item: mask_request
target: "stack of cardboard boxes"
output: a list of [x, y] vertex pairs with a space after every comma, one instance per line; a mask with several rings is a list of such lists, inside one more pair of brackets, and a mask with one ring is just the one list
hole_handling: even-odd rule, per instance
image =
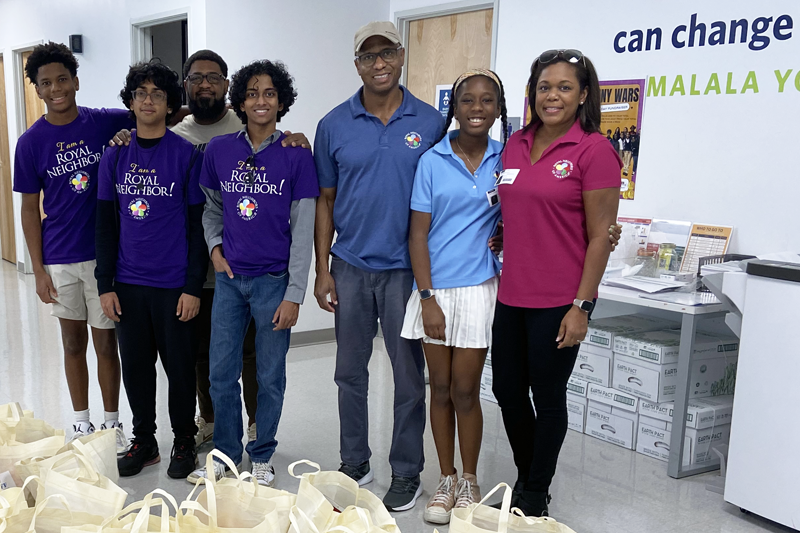
[[[569, 428], [664, 461], [668, 460], [673, 404], [677, 388], [677, 365], [681, 331], [677, 323], [642, 315], [631, 315], [591, 321], [585, 341], [581, 346], [572, 376], [568, 384], [568, 400]], [[715, 460], [711, 446], [728, 441], [729, 436], [736, 367], [738, 356], [738, 338], [697, 333], [691, 370], [690, 396], [685, 449], [683, 460], [686, 465]]]

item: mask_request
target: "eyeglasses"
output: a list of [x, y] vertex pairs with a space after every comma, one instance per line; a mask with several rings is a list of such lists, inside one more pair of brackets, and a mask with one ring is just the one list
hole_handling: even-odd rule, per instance
[[164, 103], [167, 99], [167, 93], [161, 90], [156, 90], [151, 93], [141, 89], [136, 89], [132, 94], [134, 100], [138, 102], [143, 102], [147, 99], [148, 95], [154, 104], [159, 104]]
[[251, 154], [246, 160], [244, 166], [247, 171], [244, 177], [247, 184], [252, 184], [254, 180], [255, 168], [254, 164], [254, 160], [255, 154]]
[[198, 73], [188, 76], [186, 79], [188, 82], [194, 85], [198, 85], [202, 84], [203, 80], [207, 80], [209, 84], [213, 85], [217, 85], [222, 83], [226, 78], [219, 74], [215, 73], [203, 74]]
[[585, 58], [581, 51], [574, 49], [566, 49], [558, 50], [552, 49], [554, 50], [548, 50], [542, 53], [537, 59], [542, 64], [550, 63], [559, 57], [570, 63], [574, 64], [582, 61], [585, 68], [586, 64]]
[[373, 66], [380, 55], [384, 62], [391, 63], [395, 62], [398, 57], [399, 51], [403, 49], [402, 45], [396, 48], [388, 48], [383, 50], [378, 53], [368, 53], [356, 56], [356, 58], [363, 67], [368, 68]]

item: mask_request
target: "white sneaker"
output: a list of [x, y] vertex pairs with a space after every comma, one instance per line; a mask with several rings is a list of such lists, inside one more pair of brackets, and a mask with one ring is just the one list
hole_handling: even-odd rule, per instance
[[257, 437], [256, 424], [255, 422], [248, 427], [247, 432], [248, 442], [252, 442], [256, 440]]
[[[192, 484], [196, 484], [200, 478], [208, 479], [208, 473], [206, 467], [204, 466], [195, 470], [187, 477], [187, 481]], [[215, 461], [213, 463], [214, 477], [215, 481], [218, 481], [225, 477], [229, 473], [229, 469], [222, 463]]]
[[196, 446], [198, 447], [205, 443], [209, 441], [213, 438], [214, 424], [213, 422], [210, 423], [206, 422], [204, 418], [200, 416], [195, 416], [195, 422], [198, 429], [195, 438]]
[[81, 438], [92, 434], [95, 432], [95, 428], [91, 422], [89, 422], [87, 427], [84, 423], [79, 423], [73, 424], [73, 434], [70, 440], [76, 440]]
[[251, 472], [253, 476], [260, 485], [271, 487], [274, 485], [275, 477], [275, 472], [271, 462], [265, 462], [253, 461], [252, 463]]
[[122, 427], [122, 423], [118, 423], [108, 428], [105, 423], [101, 425], [101, 430], [112, 429], [116, 429], [116, 437], [117, 457], [119, 458], [124, 456], [127, 452], [130, 446], [127, 438]]

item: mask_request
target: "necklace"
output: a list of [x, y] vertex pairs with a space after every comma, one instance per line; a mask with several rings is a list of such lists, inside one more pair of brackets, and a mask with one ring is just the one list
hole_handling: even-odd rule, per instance
[[455, 137], [456, 144], [466, 159], [468, 163], [468, 171], [470, 166], [474, 170], [470, 170], [471, 174], [474, 176], [475, 172], [477, 171], [477, 167], [474, 166], [466, 153], [460, 145], [459, 141], [458, 140], [458, 136]]

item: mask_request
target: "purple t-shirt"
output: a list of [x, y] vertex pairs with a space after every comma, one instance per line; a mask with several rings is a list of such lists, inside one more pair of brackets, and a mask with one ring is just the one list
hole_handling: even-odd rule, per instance
[[247, 182], [245, 163], [252, 150], [243, 132], [215, 137], [206, 148], [200, 183], [206, 188], [221, 191], [223, 206], [223, 246], [226, 259], [235, 274], [255, 277], [284, 270], [288, 267], [291, 243], [290, 222], [291, 203], [296, 200], [319, 197], [319, 187], [313, 157], [310, 150], [297, 147], [282, 147], [283, 134], [273, 143], [255, 155], [252, 184]]
[[127, 110], [107, 109], [95, 109], [80, 107], [78, 118], [66, 125], [52, 125], [41, 116], [21, 137], [17, 143], [15, 157], [14, 192], [35, 194], [44, 191], [43, 206], [46, 217], [42, 223], [42, 243], [43, 263], [47, 265], [76, 263], [95, 259], [95, 223], [98, 167], [102, 154], [110, 139], [121, 129], [131, 129], [133, 125]]
[[100, 200], [114, 201], [115, 188], [117, 193], [120, 226], [119, 243], [115, 280], [124, 283], [163, 288], [179, 288], [185, 286], [188, 263], [188, 205], [204, 204], [204, 196], [199, 186], [199, 179], [203, 155], [190, 143], [169, 130], [156, 146], [146, 149], [139, 146], [133, 131], [130, 146], [108, 148], [100, 163], [98, 194]]

